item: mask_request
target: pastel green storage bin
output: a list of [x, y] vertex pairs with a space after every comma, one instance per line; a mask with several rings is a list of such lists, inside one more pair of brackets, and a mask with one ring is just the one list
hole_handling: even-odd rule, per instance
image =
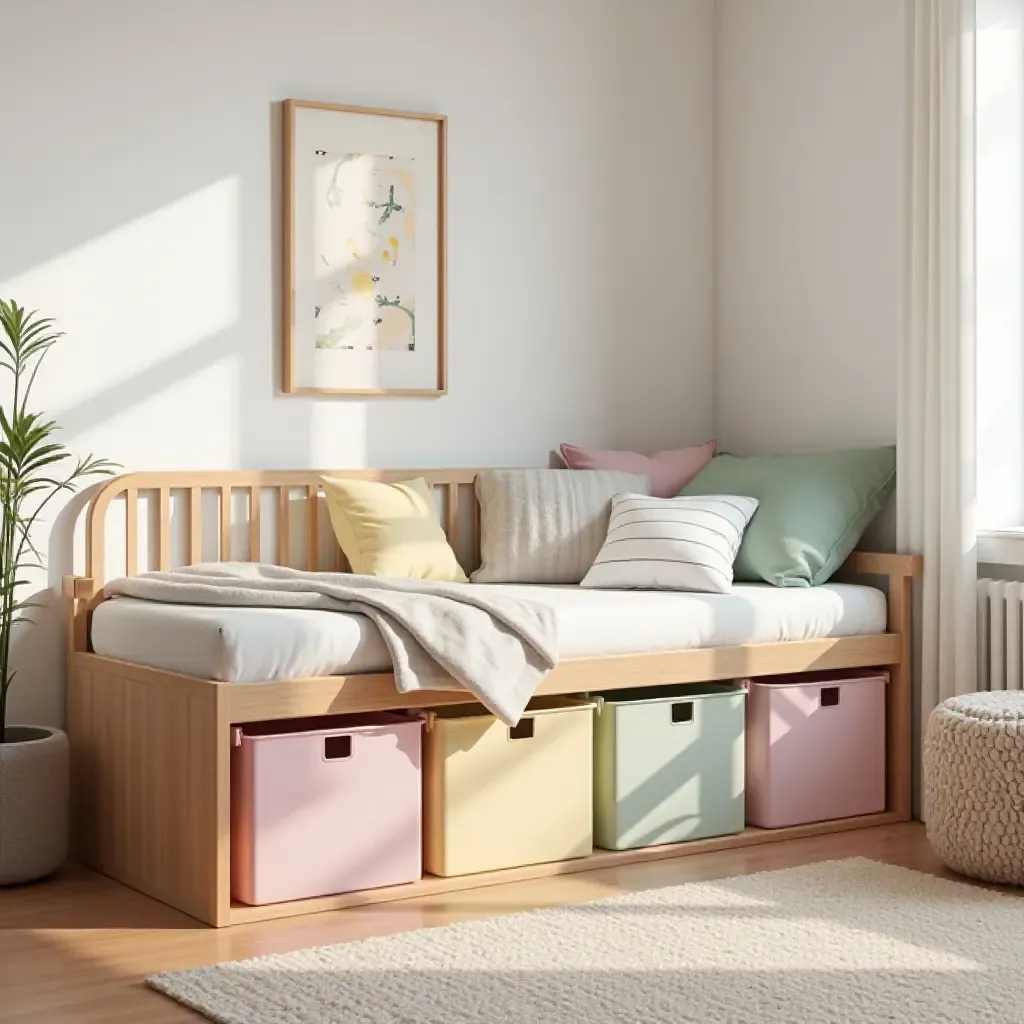
[[744, 830], [745, 692], [739, 685], [708, 683], [611, 692], [597, 695], [601, 698], [595, 725], [594, 819], [596, 845], [611, 850], [629, 849], [736, 833]]

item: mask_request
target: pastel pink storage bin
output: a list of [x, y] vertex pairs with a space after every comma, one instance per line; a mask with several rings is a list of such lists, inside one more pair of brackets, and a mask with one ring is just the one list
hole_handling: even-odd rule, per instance
[[858, 671], [780, 676], [749, 681], [746, 709], [746, 824], [764, 828], [776, 828], [885, 811], [886, 800], [885, 749], [887, 673]]
[[382, 713], [251, 724], [234, 729], [231, 762], [231, 854], [233, 899], [248, 904], [257, 905], [412, 882], [422, 875], [422, 802], [421, 749], [422, 719]]

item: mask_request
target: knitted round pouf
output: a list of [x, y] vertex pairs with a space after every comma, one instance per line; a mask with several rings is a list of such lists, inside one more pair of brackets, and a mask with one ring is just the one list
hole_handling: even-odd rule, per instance
[[950, 698], [938, 706], [929, 717], [924, 747], [924, 810], [928, 837], [937, 856], [952, 870], [990, 882], [1024, 884], [1024, 692], [985, 692]]

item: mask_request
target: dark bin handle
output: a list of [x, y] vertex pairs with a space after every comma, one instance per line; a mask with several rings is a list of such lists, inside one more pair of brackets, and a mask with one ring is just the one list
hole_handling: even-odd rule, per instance
[[677, 702], [671, 705], [671, 723], [678, 724], [692, 723], [694, 718], [694, 703], [691, 701]]
[[525, 718], [520, 721], [514, 726], [509, 727], [509, 740], [531, 739], [534, 735], [534, 718]]
[[820, 690], [820, 707], [834, 707], [840, 705], [840, 689], [837, 685], [836, 687], [825, 687]]
[[347, 759], [352, 756], [352, 737], [349, 735], [336, 735], [325, 737], [324, 744], [324, 759], [328, 761]]

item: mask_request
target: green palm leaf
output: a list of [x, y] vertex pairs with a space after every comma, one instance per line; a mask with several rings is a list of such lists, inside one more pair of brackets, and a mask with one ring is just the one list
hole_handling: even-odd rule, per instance
[[90, 455], [76, 457], [54, 436], [60, 427], [41, 412], [28, 412], [28, 404], [37, 373], [45, 357], [62, 336], [53, 320], [10, 301], [0, 300], [0, 370], [7, 370], [13, 379], [13, 394], [9, 407], [0, 406], [0, 607], [0, 743], [4, 743], [7, 695], [16, 674], [10, 667], [11, 638], [15, 627], [32, 625], [34, 620], [28, 613], [44, 607], [39, 602], [17, 597], [31, 582], [26, 573], [43, 567], [43, 557], [32, 540], [32, 531], [54, 496], [74, 490], [87, 477], [112, 474], [118, 467], [110, 461]]

